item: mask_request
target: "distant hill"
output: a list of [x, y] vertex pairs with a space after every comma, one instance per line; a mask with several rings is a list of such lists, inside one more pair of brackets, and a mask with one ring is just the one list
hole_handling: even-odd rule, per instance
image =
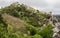
[[57, 18], [60, 23], [60, 15], [52, 15]]
[[52, 15], [58, 18], [60, 18], [60, 15]]

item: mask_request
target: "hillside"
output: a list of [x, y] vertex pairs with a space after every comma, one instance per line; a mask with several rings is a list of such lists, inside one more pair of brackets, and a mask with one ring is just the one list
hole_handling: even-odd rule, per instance
[[0, 9], [0, 37], [3, 38], [53, 38], [54, 31], [52, 30], [54, 26], [57, 21], [58, 20], [54, 17], [53, 17], [51, 13], [46, 13], [35, 9], [26, 5], [17, 3], [14, 3], [9, 6], [7, 6], [5, 7]]

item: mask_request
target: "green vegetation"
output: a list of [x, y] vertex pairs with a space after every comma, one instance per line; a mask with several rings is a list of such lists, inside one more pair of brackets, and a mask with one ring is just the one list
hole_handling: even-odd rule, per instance
[[[0, 38], [52, 38], [53, 32], [52, 30], [53, 27], [52, 26], [54, 19], [53, 20], [51, 20], [52, 23], [49, 22], [49, 19], [52, 19], [51, 17], [52, 17], [51, 14], [49, 14], [42, 12], [38, 10], [35, 10], [34, 8], [32, 8], [23, 4], [20, 5], [20, 4], [16, 4], [16, 3], [11, 4], [11, 5], [0, 9]], [[19, 28], [19, 29], [16, 29], [14, 26], [16, 26], [16, 25], [14, 25], [14, 22], [13, 25], [11, 23], [7, 23], [7, 20], [8, 20], [8, 22], [10, 21], [8, 19], [6, 20], [2, 16], [3, 14], [5, 14], [5, 13], [11, 16], [13, 16], [13, 19], [15, 16], [17, 18], [24, 21], [24, 26], [25, 26], [25, 28]], [[22, 29], [25, 29], [25, 30], [22, 30]], [[46, 25], [44, 26], [44, 24]], [[18, 26], [19, 27], [20, 25]], [[8, 17], [7, 17], [8, 18]], [[11, 19], [11, 18], [10, 18]], [[19, 20], [18, 20], [19, 21]], [[17, 22], [18, 23], [18, 22]], [[13, 26], [14, 25], [14, 26]], [[23, 26], [23, 25], [22, 26]]]

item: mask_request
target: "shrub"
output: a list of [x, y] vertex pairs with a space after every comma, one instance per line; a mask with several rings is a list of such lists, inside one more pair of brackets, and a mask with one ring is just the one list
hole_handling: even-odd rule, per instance
[[38, 31], [37, 33], [43, 37], [44, 38], [52, 38], [53, 33], [52, 29], [52, 25], [51, 24], [47, 24], [43, 29]]

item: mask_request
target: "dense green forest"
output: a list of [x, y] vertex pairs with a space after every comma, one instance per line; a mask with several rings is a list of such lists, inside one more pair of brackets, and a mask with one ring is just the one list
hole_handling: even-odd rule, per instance
[[52, 38], [53, 34], [54, 33], [52, 29], [53, 29], [53, 24], [54, 26], [55, 22], [57, 22], [56, 18], [55, 20], [54, 18], [51, 13], [52, 12], [48, 13], [41, 11], [38, 10], [28, 6], [24, 4], [14, 3], [10, 5], [0, 9], [0, 38]]

